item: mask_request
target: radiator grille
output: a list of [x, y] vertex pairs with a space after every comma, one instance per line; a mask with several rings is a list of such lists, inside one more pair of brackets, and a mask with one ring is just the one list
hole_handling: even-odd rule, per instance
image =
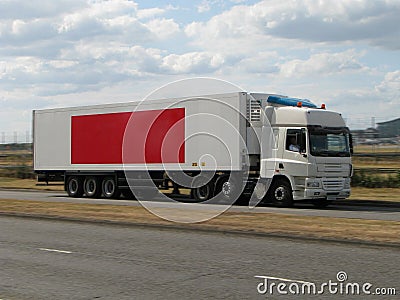
[[324, 190], [342, 190], [344, 186], [344, 184], [342, 180], [324, 180], [322, 181]]
[[325, 171], [328, 172], [341, 172], [342, 170], [342, 165], [340, 164], [325, 164]]

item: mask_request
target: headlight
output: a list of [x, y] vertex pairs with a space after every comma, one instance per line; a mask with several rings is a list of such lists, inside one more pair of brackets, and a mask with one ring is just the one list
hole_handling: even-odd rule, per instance
[[344, 184], [344, 188], [347, 189], [351, 188], [350, 187], [350, 182], [351, 182], [350, 178], [345, 178]]
[[308, 182], [307, 183], [307, 188], [319, 188], [320, 186], [320, 182], [312, 181]]

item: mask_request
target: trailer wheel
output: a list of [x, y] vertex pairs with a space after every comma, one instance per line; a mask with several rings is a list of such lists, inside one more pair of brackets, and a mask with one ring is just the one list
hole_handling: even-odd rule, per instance
[[213, 196], [214, 184], [212, 180], [199, 187], [195, 188], [192, 189], [193, 198], [197, 201], [200, 202], [206, 201], [212, 198]]
[[269, 192], [272, 199], [275, 205], [279, 207], [289, 207], [293, 206], [293, 199], [292, 192], [290, 184], [287, 180], [281, 179], [277, 179], [272, 185]]
[[226, 203], [230, 203], [235, 200], [235, 203], [239, 200], [240, 194], [239, 195], [240, 189], [240, 185], [239, 187], [238, 179], [233, 177], [234, 176], [223, 175], [219, 180], [217, 183], [217, 188], [218, 198], [219, 202]]
[[87, 197], [94, 198], [96, 198], [100, 196], [101, 194], [101, 189], [99, 181], [99, 179], [93, 176], [88, 176], [90, 177], [86, 177], [83, 185], [84, 193], [85, 193]]
[[102, 182], [102, 194], [103, 194], [105, 198], [111, 199], [114, 198], [118, 198], [120, 193], [114, 178], [114, 177], [109, 176], [111, 177], [105, 177]]
[[83, 187], [82, 180], [80, 177], [76, 176], [72, 176], [68, 178], [66, 186], [66, 190], [69, 196], [77, 198], [82, 197], [83, 193]]

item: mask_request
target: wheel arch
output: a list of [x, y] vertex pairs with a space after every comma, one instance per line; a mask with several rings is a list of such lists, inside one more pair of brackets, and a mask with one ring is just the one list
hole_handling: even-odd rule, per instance
[[278, 181], [285, 181], [289, 184], [291, 189], [293, 190], [293, 184], [291, 180], [288, 176], [280, 174], [278, 175], [274, 175], [274, 177], [273, 177], [271, 182], [270, 187], [273, 186], [274, 183]]

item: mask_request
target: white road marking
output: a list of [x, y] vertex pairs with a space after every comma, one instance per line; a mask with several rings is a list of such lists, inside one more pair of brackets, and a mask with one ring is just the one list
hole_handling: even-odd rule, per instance
[[306, 284], [313, 284], [312, 282], [308, 282], [299, 280], [295, 280], [284, 278], [275, 277], [267, 276], [254, 276], [257, 278], [268, 279], [272, 280], [276, 280], [288, 282], [294, 282]]
[[63, 250], [54, 249], [42, 248], [38, 248], [38, 250], [51, 252], [55, 252], [59, 253], [70, 254], [74, 252]]

